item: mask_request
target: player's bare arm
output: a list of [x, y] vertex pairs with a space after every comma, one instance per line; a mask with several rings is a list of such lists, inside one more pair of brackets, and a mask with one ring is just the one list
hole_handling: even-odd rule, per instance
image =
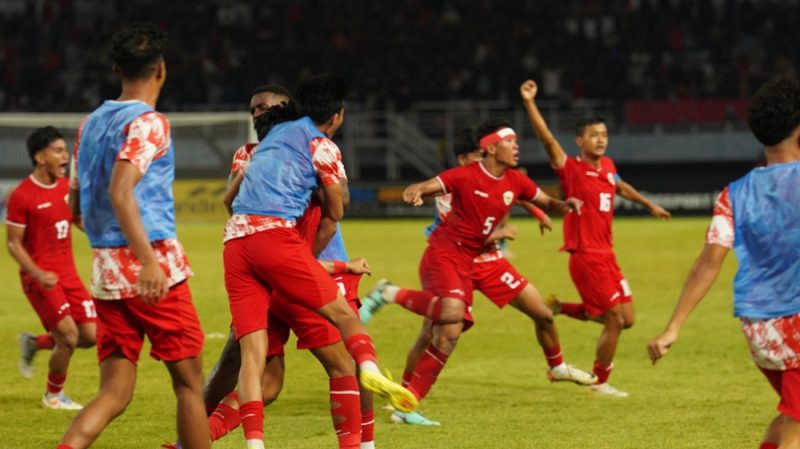
[[617, 184], [617, 193], [624, 198], [634, 202], [643, 206], [650, 212], [652, 216], [666, 220], [671, 219], [671, 213], [665, 209], [659, 206], [648, 199], [630, 184], [620, 179]]
[[649, 356], [653, 364], [667, 354], [671, 345], [677, 340], [679, 331], [691, 313], [704, 297], [717, 278], [729, 249], [723, 246], [714, 244], [706, 244], [703, 250], [690, 271], [672, 315], [664, 331], [648, 343], [647, 348]]
[[572, 211], [580, 215], [580, 211], [584, 202], [576, 198], [571, 197], [564, 200], [560, 200], [552, 197], [541, 191], [532, 202], [532, 203], [551, 214], [554, 213], [562, 215]]
[[142, 266], [137, 282], [137, 288], [143, 301], [149, 304], [154, 304], [167, 295], [169, 287], [166, 275], [159, 265], [144, 228], [139, 212], [139, 208], [132, 190], [142, 177], [142, 175], [138, 168], [128, 161], [122, 160], [115, 163], [110, 179], [109, 192], [112, 208], [130, 248]]
[[[72, 157], [71, 155], [69, 178], [69, 184], [68, 205], [72, 213], [74, 223], [80, 222], [82, 227], [82, 222], [80, 206], [80, 191], [78, 187], [76, 157], [77, 159], [77, 154], [74, 150]], [[77, 142], [76, 147], [77, 149]]]
[[529, 201], [517, 200], [516, 204], [526, 210], [529, 214], [537, 219], [539, 223], [539, 227], [541, 235], [544, 235], [545, 231], [552, 231], [552, 221], [550, 217], [546, 213]]
[[511, 224], [503, 224], [502, 226], [498, 226], [487, 238], [484, 243], [489, 244], [496, 241], [504, 239], [513, 240], [517, 237], [518, 233], [518, 229], [515, 225]]
[[51, 289], [57, 284], [59, 279], [57, 274], [49, 271], [43, 270], [35, 263], [23, 245], [25, 231], [25, 227], [10, 225], [6, 225], [7, 231], [7, 246], [10, 254], [15, 259], [22, 269], [33, 277], [46, 289]]
[[424, 197], [439, 195], [444, 193], [441, 182], [436, 178], [432, 178], [423, 182], [410, 185], [403, 191], [403, 201], [413, 206], [422, 206]]
[[322, 216], [316, 234], [312, 252], [315, 257], [319, 255], [329, 243], [336, 231], [336, 224], [343, 218], [344, 212], [344, 198], [347, 187], [345, 182], [340, 182], [321, 187], [322, 209]]
[[520, 93], [525, 108], [534, 131], [538, 139], [543, 145], [552, 166], [558, 168], [563, 167], [567, 157], [566, 153], [549, 129], [535, 102], [535, 98], [538, 92], [538, 87], [535, 81], [531, 80], [526, 80], [520, 87]]
[[223, 197], [223, 202], [229, 215], [233, 214], [232, 208], [232, 204], [235, 198], [239, 191], [242, 182], [244, 178], [244, 173], [241, 169], [229, 176], [227, 187]]
[[364, 274], [371, 275], [371, 271], [368, 262], [366, 258], [361, 257], [346, 262], [338, 261], [318, 261], [328, 274], [338, 274], [344, 272], [354, 274]]

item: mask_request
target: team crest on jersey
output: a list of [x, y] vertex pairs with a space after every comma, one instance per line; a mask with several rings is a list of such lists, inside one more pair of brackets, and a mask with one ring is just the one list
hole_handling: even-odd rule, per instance
[[511, 191], [507, 191], [503, 193], [503, 200], [505, 205], [508, 206], [513, 202], [514, 198], [514, 193]]
[[612, 186], [616, 185], [616, 179], [613, 173], [609, 172], [608, 174], [607, 172], [607, 178], [609, 182]]

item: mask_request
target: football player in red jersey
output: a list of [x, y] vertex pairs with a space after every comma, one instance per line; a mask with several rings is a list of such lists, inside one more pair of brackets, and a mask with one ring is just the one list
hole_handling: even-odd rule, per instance
[[[298, 347], [310, 349], [322, 364], [331, 379], [331, 403], [337, 405], [332, 411], [340, 447], [359, 446], [363, 449], [374, 447], [373, 435], [374, 423], [371, 394], [367, 391], [361, 391], [361, 408], [356, 398], [355, 404], [349, 389], [335, 387], [354, 374], [353, 360], [346, 350], [337, 330], [323, 318], [306, 308], [289, 304], [276, 296], [269, 314], [269, 347], [262, 391], [265, 406], [273, 402], [281, 392], [284, 376], [284, 349], [290, 328], [298, 335]], [[212, 440], [216, 440], [239, 425], [238, 412], [238, 395], [232, 392], [236, 386], [239, 370], [241, 352], [235, 335], [233, 331], [211, 374], [204, 393], [209, 417]], [[264, 85], [255, 89], [251, 95], [250, 111], [258, 129], [258, 118], [271, 107], [289, 103], [291, 99], [289, 91], [282, 86]], [[334, 280], [343, 277], [341, 286], [345, 288], [347, 299], [357, 301], [357, 284], [358, 274], [369, 271], [365, 259], [357, 259], [338, 265], [332, 261], [321, 261], [327, 272], [334, 272], [337, 268], [350, 274], [335, 275]], [[229, 176], [229, 187], [224, 201], [229, 211], [256, 144], [245, 144], [235, 152]], [[310, 209], [297, 223], [302, 239], [313, 243], [322, 212], [318, 202], [312, 202]], [[355, 423], [347, 423], [353, 418], [358, 418], [363, 410], [368, 416]], [[178, 446], [168, 444], [163, 446], [167, 448]], [[360, 424], [362, 432], [355, 432]], [[352, 383], [358, 384], [353, 376]], [[258, 134], [265, 134], [262, 128]]]
[[[553, 322], [553, 314], [545, 305], [537, 290], [506, 261], [489, 266], [494, 273], [476, 276], [476, 258], [484, 253], [486, 245], [500, 238], [514, 236], [498, 230], [498, 225], [518, 200], [532, 202], [545, 209], [562, 213], [580, 208], [580, 201], [571, 198], [565, 202], [549, 197], [529, 178], [517, 170], [519, 151], [515, 132], [503, 120], [489, 120], [478, 128], [479, 146], [485, 157], [481, 160], [448, 170], [436, 177], [408, 187], [403, 194], [404, 201], [413, 205], [421, 205], [423, 196], [452, 194], [450, 212], [431, 234], [428, 247], [423, 255], [419, 270], [423, 290], [418, 291], [401, 288], [384, 281], [364, 299], [362, 311], [373, 314], [386, 303], [394, 303], [429, 319], [435, 324], [432, 341], [416, 361], [411, 374], [404, 375], [408, 383], [408, 389], [420, 399], [427, 395], [453, 351], [461, 334], [473, 324], [471, 309], [474, 289], [478, 285], [498, 307], [510, 305], [530, 317], [536, 325], [536, 335], [550, 366], [548, 373], [551, 380], [567, 380], [588, 385], [596, 380], [594, 376], [563, 363], [557, 330]], [[407, 422], [411, 414], [394, 414]], [[417, 415], [413, 419], [424, 422], [425, 418]]]
[[14, 190], [9, 199], [6, 220], [9, 252], [20, 265], [20, 275], [24, 292], [49, 334], [35, 336], [28, 333], [21, 334], [19, 340], [21, 352], [20, 370], [24, 377], [32, 377], [32, 358], [38, 349], [53, 349], [50, 359], [46, 393], [42, 400], [44, 406], [53, 409], [78, 410], [83, 407], [65, 395], [63, 391], [70, 359], [76, 347], [87, 348], [95, 346], [96, 316], [94, 302], [78, 276], [73, 257], [71, 242], [71, 228], [73, 217], [67, 203], [69, 184], [65, 177], [68, 155], [64, 138], [55, 128], [48, 126], [34, 130], [27, 139], [27, 148], [34, 167], [33, 173]]
[[581, 153], [575, 157], [569, 157], [550, 131], [535, 103], [538, 87], [534, 81], [528, 80], [520, 86], [521, 97], [536, 135], [543, 145], [566, 196], [580, 199], [584, 204], [580, 214], [567, 214], [564, 221], [564, 245], [561, 249], [570, 253], [569, 271], [583, 303], [564, 303], [554, 298], [547, 300], [553, 311], [581, 320], [598, 321], [604, 326], [597, 345], [594, 372], [598, 378], [597, 384], [590, 386], [595, 392], [625, 398], [628, 394], [609, 385], [607, 380], [613, 367], [613, 359], [621, 332], [634, 324], [634, 311], [630, 288], [617, 263], [612, 244], [612, 223], [615, 194], [644, 206], [655, 218], [670, 219], [670, 213], [646, 198], [632, 186], [621, 179], [612, 160], [605, 155], [608, 142], [608, 131], [605, 122], [600, 118], [581, 120], [576, 127], [576, 141]]

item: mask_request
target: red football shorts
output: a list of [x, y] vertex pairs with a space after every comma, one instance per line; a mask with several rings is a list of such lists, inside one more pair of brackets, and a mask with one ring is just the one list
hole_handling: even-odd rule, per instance
[[474, 263], [473, 268], [473, 281], [475, 289], [480, 291], [492, 302], [500, 308], [502, 308], [511, 302], [528, 285], [528, 281], [505, 259], [498, 259], [497, 261]]
[[630, 287], [621, 272], [613, 253], [604, 253], [600, 254], [580, 252], [574, 252], [570, 254], [569, 265], [569, 271], [574, 284], [580, 295], [587, 314], [593, 316], [602, 314], [618, 304], [630, 303], [632, 299]]
[[150, 356], [155, 359], [170, 362], [198, 356], [202, 350], [204, 337], [194, 305], [188, 283], [184, 281], [171, 287], [166, 298], [154, 305], [147, 305], [137, 297], [118, 300], [107, 300], [95, 299], [98, 314], [97, 331], [97, 347], [98, 357], [101, 362], [114, 353], [119, 350], [124, 357], [132, 362], [137, 363], [145, 334], [151, 342]]
[[280, 296], [289, 302], [312, 309], [317, 309], [337, 299], [337, 286], [331, 278], [312, 255], [307, 244], [302, 241], [294, 228], [275, 228], [226, 242], [223, 254], [225, 273], [225, 282], [234, 328], [238, 339], [251, 332], [267, 328], [267, 315], [270, 305], [270, 293]]
[[800, 369], [788, 369], [784, 371], [774, 370], [759, 368], [768, 380], [780, 397], [780, 401], [777, 408], [779, 412], [790, 417], [795, 420], [800, 420]]
[[455, 247], [429, 246], [426, 249], [422, 257], [419, 268], [419, 272], [422, 288], [440, 297], [447, 297], [462, 300], [466, 306], [463, 332], [473, 325], [474, 321], [471, 313], [473, 301], [473, 255]]
[[331, 276], [338, 288], [340, 293], [344, 296], [345, 299], [356, 304], [356, 312], [358, 307], [360, 307], [359, 288], [360, 281], [363, 275], [362, 274], [344, 273], [339, 273], [341, 274], [331, 275]]
[[58, 283], [51, 289], [46, 289], [29, 274], [25, 273], [21, 275], [22, 289], [46, 330], [50, 331], [55, 328], [58, 322], [66, 316], [71, 316], [76, 323], [95, 322], [97, 315], [93, 301], [77, 274], [60, 277]]
[[[341, 341], [341, 336], [337, 328], [320, 315], [308, 308], [295, 304], [291, 304], [279, 297], [273, 297], [268, 316], [268, 356], [284, 355], [284, 348], [289, 338], [290, 331], [294, 332], [297, 337], [297, 349], [315, 349], [330, 345]], [[357, 304], [352, 301], [347, 301], [357, 314]]]

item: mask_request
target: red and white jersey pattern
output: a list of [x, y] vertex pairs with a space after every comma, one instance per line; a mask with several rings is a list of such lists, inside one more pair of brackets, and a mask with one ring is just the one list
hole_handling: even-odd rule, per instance
[[165, 155], [169, 151], [170, 137], [170, 127], [169, 122], [165, 116], [155, 111], [143, 114], [136, 118], [128, 125], [126, 142], [118, 154], [116, 160], [127, 160], [137, 167], [142, 174], [146, 172], [151, 162]]
[[714, 206], [712, 219], [706, 234], [706, 243], [719, 245], [729, 249], [733, 248], [735, 233], [734, 219], [733, 212], [730, 202], [729, 191], [727, 185], [717, 198]]
[[342, 162], [341, 152], [337, 145], [329, 139], [317, 137], [310, 142], [312, 159], [320, 181], [323, 186], [334, 184], [347, 179], [344, 166]]
[[[474, 258], [474, 263], [482, 263], [493, 262], [504, 258], [503, 252], [498, 241], [496, 241], [484, 247], [484, 252]], [[442, 222], [446, 221], [451, 209], [452, 194], [446, 194], [435, 197], [435, 203], [439, 217]]]
[[473, 253], [474, 258], [483, 252], [485, 239], [490, 235], [509, 212], [517, 199], [532, 201], [540, 194], [540, 190], [532, 180], [517, 170], [509, 169], [500, 177], [493, 176], [485, 167], [482, 162], [476, 162], [466, 166], [454, 168], [444, 172], [435, 178], [441, 185], [444, 193], [452, 194], [451, 209], [445, 221], [434, 231], [429, 240], [430, 245], [456, 245], [464, 248]]
[[800, 327], [800, 314], [782, 317], [769, 319], [753, 319], [741, 318], [741, 325], [747, 339], [752, 358], [759, 367], [770, 370], [800, 369], [800, 335], [797, 331]]
[[[129, 247], [120, 247], [116, 248], [93, 248], [92, 279], [91, 295], [97, 299], [110, 300], [137, 297], [136, 283], [142, 266]], [[157, 261], [169, 280], [169, 285], [172, 286], [187, 279], [193, 275], [183, 247], [177, 239], [166, 239], [150, 243]]]
[[234, 214], [228, 220], [224, 229], [223, 242], [234, 239], [240, 238], [260, 232], [278, 228], [290, 228], [295, 226], [294, 222], [281, 218], [275, 217], [241, 214]]
[[[347, 179], [339, 148], [334, 142], [326, 138], [314, 138], [310, 144], [310, 150], [315, 170], [321, 185], [331, 185]], [[294, 227], [296, 223], [282, 218], [244, 214], [234, 214], [229, 219], [224, 230], [223, 241], [239, 238], [259, 232], [277, 228]], [[254, 150], [240, 152], [241, 147], [234, 156], [232, 167], [232, 173], [237, 163], [237, 154], [239, 158], [239, 169], [246, 169], [251, 159]]]
[[609, 253], [613, 251], [612, 224], [615, 196], [617, 189], [618, 174], [613, 161], [607, 157], [600, 157], [600, 166], [598, 170], [578, 157], [566, 157], [563, 167], [553, 167], [566, 197], [574, 197], [584, 202], [580, 215], [571, 211], [566, 214], [564, 220], [564, 251], [579, 251], [597, 253]]
[[42, 184], [31, 175], [19, 184], [9, 197], [7, 207], [6, 225], [24, 228], [22, 244], [35, 263], [43, 270], [52, 271], [61, 275], [76, 272], [73, 256], [71, 240], [72, 214], [68, 205], [69, 181], [65, 178], [57, 179], [53, 185]]
[[258, 143], [247, 143], [238, 148], [234, 154], [232, 163], [231, 168], [231, 175], [241, 171], [242, 172], [246, 171], [252, 157], [253, 150], [257, 147]]

